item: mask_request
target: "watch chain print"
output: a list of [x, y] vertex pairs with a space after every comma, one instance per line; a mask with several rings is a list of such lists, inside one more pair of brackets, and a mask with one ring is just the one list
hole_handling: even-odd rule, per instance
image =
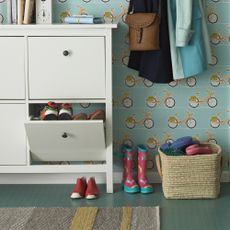
[[[125, 143], [136, 146], [138, 143], [146, 144], [150, 150], [151, 155], [148, 166], [150, 168], [155, 168], [153, 159], [159, 145], [165, 142], [170, 142], [186, 134], [194, 136], [202, 141], [207, 141], [211, 143], [217, 143], [222, 146], [224, 158], [224, 168], [229, 167], [230, 149], [230, 61], [230, 39], [229, 35], [230, 21], [229, 15], [230, 7], [230, 1], [205, 0], [206, 17], [212, 51], [212, 62], [208, 71], [199, 76], [195, 76], [185, 79], [172, 82], [168, 84], [155, 84], [150, 81], [139, 77], [136, 71], [127, 68], [129, 57], [127, 30], [127, 26], [124, 22], [129, 0], [53, 0], [54, 12], [53, 19], [55, 23], [62, 23], [65, 16], [73, 14], [92, 14], [96, 16], [103, 16], [106, 22], [110, 23], [119, 21], [119, 27], [113, 34], [113, 103], [114, 107], [113, 111], [114, 123], [114, 151], [119, 153], [121, 145]], [[7, 23], [7, 0], [0, 0], [0, 23]], [[88, 104], [78, 105], [77, 111], [94, 109], [94, 105]]]

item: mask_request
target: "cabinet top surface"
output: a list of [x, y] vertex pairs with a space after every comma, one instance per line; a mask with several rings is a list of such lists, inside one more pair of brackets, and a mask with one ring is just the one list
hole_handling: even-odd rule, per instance
[[18, 25], [6, 24], [0, 25], [0, 30], [5, 29], [17, 29], [21, 30], [26, 29], [32, 29], [30, 30], [37, 29], [58, 29], [110, 29], [117, 28], [118, 24], [114, 23], [110, 24], [52, 24], [46, 25], [38, 24], [22, 25]]

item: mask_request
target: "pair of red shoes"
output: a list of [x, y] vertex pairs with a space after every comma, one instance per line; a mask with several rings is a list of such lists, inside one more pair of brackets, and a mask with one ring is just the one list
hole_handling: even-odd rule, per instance
[[92, 177], [88, 180], [88, 184], [86, 183], [86, 179], [83, 177], [79, 178], [78, 178], [75, 186], [71, 195], [72, 200], [73, 199], [77, 199], [85, 197], [87, 199], [94, 199], [98, 198], [99, 194], [99, 191], [94, 178]]

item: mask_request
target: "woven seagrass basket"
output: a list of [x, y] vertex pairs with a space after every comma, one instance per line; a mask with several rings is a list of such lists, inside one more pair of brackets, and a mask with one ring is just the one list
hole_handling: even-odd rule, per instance
[[217, 198], [220, 192], [221, 161], [221, 150], [220, 145], [204, 143], [209, 146], [213, 149], [213, 154], [204, 154], [189, 156], [168, 156], [159, 149], [159, 153], [156, 157], [157, 168], [160, 175], [162, 179], [162, 183], [163, 191], [165, 198], [170, 199], [210, 199]]

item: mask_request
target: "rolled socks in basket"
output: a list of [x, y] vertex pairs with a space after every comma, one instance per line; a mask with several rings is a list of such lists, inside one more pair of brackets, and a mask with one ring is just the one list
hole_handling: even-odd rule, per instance
[[212, 154], [213, 152], [211, 148], [212, 147], [210, 147], [207, 145], [201, 145], [196, 144], [192, 145], [188, 147], [187, 147], [185, 151], [187, 155], [205, 154]]

